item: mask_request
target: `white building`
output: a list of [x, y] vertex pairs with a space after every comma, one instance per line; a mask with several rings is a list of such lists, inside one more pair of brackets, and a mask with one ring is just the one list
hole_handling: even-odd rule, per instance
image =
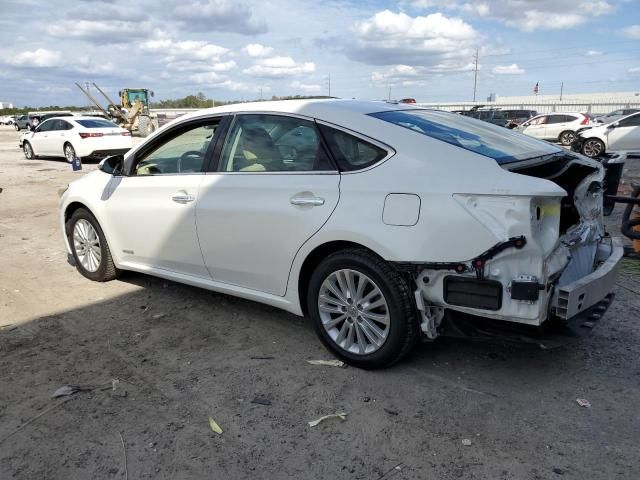
[[556, 111], [606, 113], [621, 108], [640, 108], [640, 90], [633, 92], [614, 92], [571, 94], [563, 94], [561, 102], [559, 93], [552, 94], [517, 96], [495, 96], [495, 101], [488, 100], [472, 102], [437, 102], [419, 103], [422, 105], [445, 110], [466, 110], [478, 105], [506, 109], [530, 109], [543, 113]]
[[0, 109], [6, 109], [4, 108], [10, 109], [14, 108], [12, 103], [10, 102], [4, 102], [0, 101]]

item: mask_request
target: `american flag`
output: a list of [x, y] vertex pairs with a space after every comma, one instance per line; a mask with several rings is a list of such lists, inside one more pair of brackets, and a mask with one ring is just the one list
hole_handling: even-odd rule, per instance
[[534, 87], [533, 90], [533, 92], [536, 96], [539, 92], [539, 82], [537, 82]]

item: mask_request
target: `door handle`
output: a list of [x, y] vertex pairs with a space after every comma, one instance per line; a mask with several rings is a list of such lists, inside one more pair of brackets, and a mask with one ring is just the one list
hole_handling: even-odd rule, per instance
[[325, 201], [323, 198], [317, 197], [294, 197], [289, 200], [292, 205], [303, 206], [320, 206], [324, 205]]
[[192, 202], [195, 200], [195, 196], [190, 194], [182, 193], [175, 193], [171, 198], [174, 202], [184, 204]]

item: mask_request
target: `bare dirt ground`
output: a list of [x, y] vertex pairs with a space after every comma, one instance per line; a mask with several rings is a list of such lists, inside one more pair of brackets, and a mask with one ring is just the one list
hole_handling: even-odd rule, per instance
[[[568, 346], [552, 350], [446, 340], [420, 346], [412, 356], [390, 370], [374, 371], [308, 365], [306, 359], [331, 358], [319, 343], [307, 321], [269, 307], [138, 274], [129, 274], [117, 281], [99, 285], [83, 278], [67, 263], [57, 219], [58, 190], [83, 173], [72, 173], [64, 160], [25, 160], [17, 146], [17, 132], [0, 126], [0, 320], [0, 479], [284, 479], [554, 479], [638, 479], [640, 472], [640, 261], [626, 259], [616, 290], [617, 300], [590, 337]], [[59, 399], [51, 399], [52, 392], [65, 383], [101, 387]], [[306, 422], [335, 412], [347, 412], [346, 421], [327, 421], [312, 429]], [[212, 416], [224, 430], [220, 436], [210, 430], [207, 419]], [[579, 407], [576, 398], [589, 399], [591, 408]]]

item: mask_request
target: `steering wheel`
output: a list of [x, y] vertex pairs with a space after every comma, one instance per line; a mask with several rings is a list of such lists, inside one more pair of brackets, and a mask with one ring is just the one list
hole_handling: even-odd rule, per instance
[[204, 153], [200, 151], [187, 151], [182, 154], [178, 159], [177, 164], [177, 171], [179, 174], [182, 170], [182, 161], [192, 157], [196, 157], [199, 158], [204, 159]]

